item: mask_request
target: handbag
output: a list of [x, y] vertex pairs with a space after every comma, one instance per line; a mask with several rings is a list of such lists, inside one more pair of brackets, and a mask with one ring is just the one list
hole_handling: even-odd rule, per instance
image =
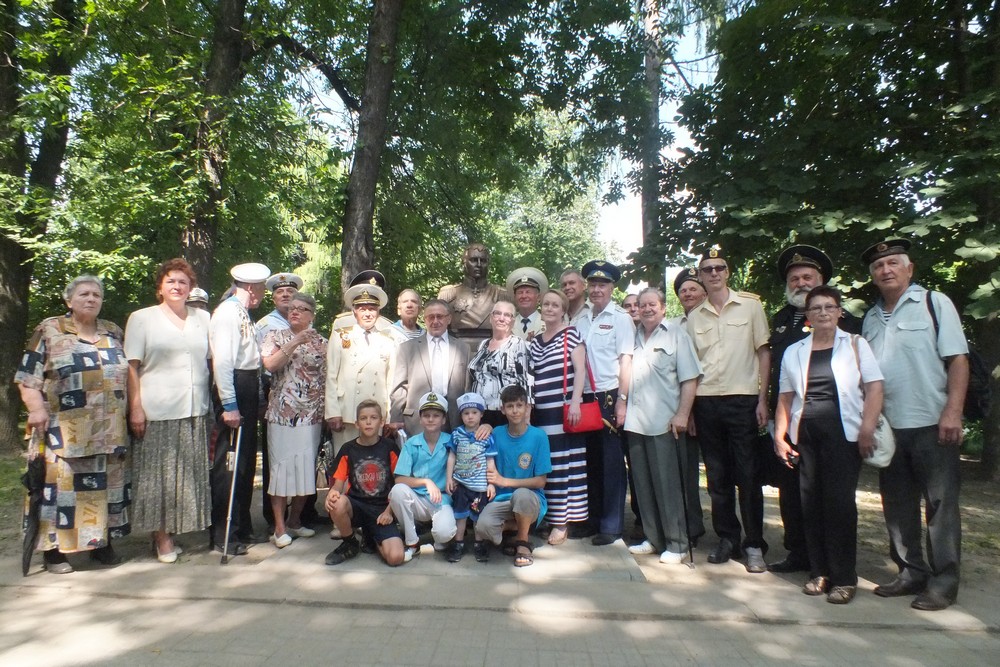
[[[583, 401], [580, 407], [581, 415], [580, 420], [573, 426], [569, 420], [569, 413], [570, 405], [566, 402], [563, 407], [563, 428], [565, 433], [582, 433], [596, 431], [602, 429], [604, 424], [603, 416], [596, 398], [592, 395], [590, 401]], [[563, 341], [563, 392], [564, 400], [567, 393], [568, 340], [564, 332]], [[591, 386], [595, 387], [595, 381], [588, 361], [586, 367]]]
[[[891, 462], [896, 449], [894, 435], [888, 420], [881, 412], [878, 417], [874, 434], [875, 450], [870, 457], [863, 459], [863, 462], [877, 468], [886, 468]], [[859, 374], [859, 384], [861, 388], [862, 396], [864, 396], [864, 386], [861, 380], [861, 370], [857, 339], [857, 334], [851, 336], [853, 349]]]

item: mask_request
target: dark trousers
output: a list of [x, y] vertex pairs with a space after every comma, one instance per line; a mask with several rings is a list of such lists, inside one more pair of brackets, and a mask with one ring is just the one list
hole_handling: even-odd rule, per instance
[[[937, 445], [938, 430], [936, 426], [910, 429], [893, 429], [896, 441], [896, 452], [890, 465], [880, 471], [880, 490], [883, 501], [883, 509], [890, 540], [890, 554], [904, 580], [927, 583], [927, 589], [955, 601], [959, 585], [961, 529], [959, 509], [960, 478], [959, 471], [959, 448]], [[927, 528], [927, 558], [925, 562], [922, 548], [921, 499], [925, 500]]]
[[774, 454], [773, 441], [769, 442], [770, 451], [766, 453], [762, 452], [765, 462], [764, 466], [766, 483], [779, 489], [779, 508], [784, 532], [783, 545], [792, 559], [805, 561], [807, 557], [806, 539], [803, 518], [799, 472], [786, 466], [784, 462]]
[[684, 459], [685, 468], [684, 487], [687, 499], [688, 535], [693, 539], [700, 538], [705, 532], [704, 520], [700, 494], [699, 443], [696, 437], [688, 435], [684, 439], [684, 445], [686, 452]]
[[634, 481], [634, 477], [633, 466], [629, 444], [629, 433], [622, 430], [621, 435], [626, 463], [629, 498], [629, 503], [637, 524], [642, 524], [641, 512]]
[[219, 438], [215, 443], [210, 480], [212, 499], [212, 540], [221, 545], [224, 539], [232, 476], [236, 475], [235, 497], [233, 501], [231, 538], [235, 535], [245, 536], [253, 531], [250, 510], [256, 466], [257, 447], [258, 405], [259, 400], [257, 371], [235, 370], [234, 383], [238, 408], [243, 419], [239, 453], [235, 473], [228, 470], [226, 465], [231, 430], [223, 425], [220, 429]]
[[[271, 504], [271, 497], [268, 492], [270, 476], [269, 465], [269, 453], [267, 435], [267, 422], [260, 419], [259, 439], [262, 461], [262, 512], [264, 520], [269, 527], [274, 527], [274, 513]], [[261, 376], [262, 394], [265, 407], [268, 403], [271, 387], [270, 376], [265, 374]]]
[[737, 546], [741, 545], [741, 524], [736, 515], [736, 492], [738, 488], [742, 530], [746, 536], [742, 547], [767, 549], [767, 545], [763, 538], [763, 501], [761, 464], [762, 458], [757, 436], [758, 428], [755, 413], [758, 397], [749, 395], [697, 397], [694, 407], [697, 431], [706, 468], [707, 484], [711, 502], [713, 528], [719, 537], [727, 539]]
[[[621, 535], [624, 528], [624, 511], [627, 477], [622, 441], [618, 429], [612, 430], [606, 424], [601, 430], [587, 433], [586, 460], [588, 491], [588, 505], [590, 520], [598, 532], [610, 535]], [[618, 393], [617, 389], [605, 392], [597, 392], [595, 396], [607, 423], [614, 423], [614, 412]]]
[[847, 441], [839, 415], [812, 419], [807, 416], [800, 422], [798, 438], [801, 502], [811, 577], [828, 576], [832, 586], [856, 586], [858, 580], [856, 570], [858, 517], [855, 494], [862, 461], [856, 443]]

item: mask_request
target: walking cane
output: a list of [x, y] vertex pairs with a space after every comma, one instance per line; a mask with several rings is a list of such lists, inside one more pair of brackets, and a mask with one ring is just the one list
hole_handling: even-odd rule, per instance
[[[228, 546], [230, 537], [235, 491], [237, 480], [238, 461], [242, 428], [242, 420], [240, 425], [236, 431], [230, 431], [230, 449], [233, 451], [227, 452], [227, 464], [231, 455], [232, 459], [232, 473], [231, 486], [228, 504], [226, 527], [221, 564], [224, 565], [228, 563]], [[235, 433], [235, 448], [233, 445], [233, 439]]]
[[[680, 436], [675, 433], [675, 448], [682, 500], [683, 512], [684, 512], [685, 532], [688, 540], [689, 568], [694, 570], [695, 566], [693, 559], [693, 548], [690, 533], [690, 526], [688, 516], [688, 505], [684, 477], [685, 477], [680, 448], [682, 443]], [[684, 443], [686, 446], [686, 436]]]

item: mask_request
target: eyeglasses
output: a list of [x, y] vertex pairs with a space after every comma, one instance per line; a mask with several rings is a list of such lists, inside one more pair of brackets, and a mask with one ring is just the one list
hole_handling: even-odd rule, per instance
[[708, 266], [700, 267], [699, 271], [704, 274], [719, 273], [726, 271], [728, 267], [725, 265], [712, 265]]
[[292, 312], [302, 312], [311, 313], [313, 312], [310, 308], [302, 306], [293, 306], [288, 309]]
[[805, 311], [812, 314], [816, 314], [828, 312], [834, 312], [840, 309], [840, 306], [831, 304], [823, 304], [825, 305], [811, 306]]
[[494, 311], [490, 314], [498, 319], [513, 319], [514, 315], [513, 313], [509, 313], [501, 311]]

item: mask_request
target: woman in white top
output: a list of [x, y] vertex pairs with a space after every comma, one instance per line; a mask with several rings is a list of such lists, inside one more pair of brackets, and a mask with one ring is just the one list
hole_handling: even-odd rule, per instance
[[827, 601], [836, 604], [849, 604], [856, 592], [857, 511], [855, 494], [862, 458], [870, 456], [874, 450], [874, 432], [882, 404], [882, 375], [866, 341], [836, 327], [841, 315], [841, 294], [834, 288], [824, 285], [813, 289], [806, 298], [806, 312], [813, 329], [811, 335], [787, 348], [782, 360], [775, 424], [775, 454], [790, 467], [796, 466], [796, 456], [789, 442], [798, 448], [801, 492], [806, 539], [810, 563], [810, 579], [802, 590], [807, 595], [827, 595]]
[[174, 563], [179, 552], [171, 535], [203, 530], [210, 524], [210, 502], [208, 447], [209, 416], [209, 313], [187, 306], [186, 301], [197, 280], [193, 271], [185, 260], [176, 257], [161, 264], [156, 274], [157, 305], [137, 311], [130, 316], [126, 326], [124, 350], [129, 362], [128, 390], [129, 408], [128, 423], [134, 437], [134, 499], [133, 522], [138, 529], [152, 531], [155, 551], [160, 563]]

